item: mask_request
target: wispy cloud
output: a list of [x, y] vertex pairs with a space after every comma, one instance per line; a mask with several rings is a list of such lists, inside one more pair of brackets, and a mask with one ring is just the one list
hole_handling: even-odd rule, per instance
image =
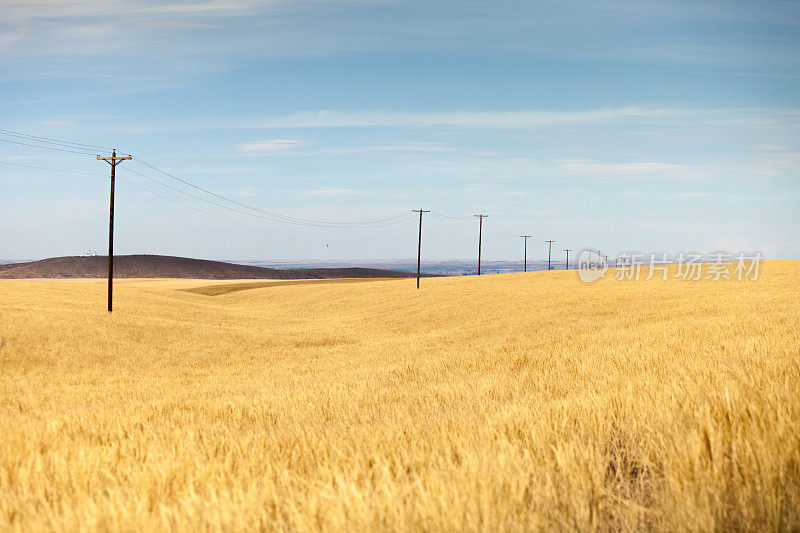
[[766, 144], [758, 144], [747, 147], [751, 150], [756, 151], [785, 151], [789, 149], [784, 146], [780, 145]]
[[[668, 134], [662, 128], [689, 128], [693, 131], [710, 128], [767, 129], [772, 132], [795, 131], [800, 120], [800, 109], [788, 108], [695, 108], [627, 106], [623, 107], [577, 110], [453, 111], [415, 112], [380, 110], [363, 110], [357, 111], [335, 110], [301, 111], [290, 114], [257, 118], [231, 118], [185, 122], [171, 122], [160, 125], [164, 131], [205, 130], [354, 128], [462, 128], [492, 130], [530, 130], [540, 128], [583, 126], [616, 126], [634, 136], [640, 136], [643, 124], [660, 135]], [[422, 142], [388, 144], [385, 149], [399, 148], [407, 144], [425, 150], [435, 147]]]
[[483, 112], [465, 111], [430, 112], [358, 111], [353, 112], [332, 110], [314, 111], [305, 111], [279, 117], [270, 117], [251, 122], [251, 127], [274, 128], [375, 127], [411, 127], [444, 126], [496, 129], [522, 129], [539, 126], [568, 125], [594, 123], [641, 118], [673, 117], [679, 115], [690, 115], [697, 112], [689, 110], [633, 107], [589, 110], [583, 111], [487, 111]]
[[197, 21], [191, 21], [172, 19], [165, 19], [163, 20], [129, 21], [124, 23], [124, 27], [134, 29], [138, 28], [147, 29], [214, 29], [220, 27], [215, 24]]
[[[675, 5], [652, 1], [631, 2], [615, 1], [598, 3], [585, 0], [518, 2], [501, 5], [470, 1], [450, 3], [408, 1], [328, 0], [217, 0], [173, 2], [158, 0], [4, 0], [0, 32], [0, 65], [17, 62], [61, 76], [92, 75], [98, 73], [80, 59], [84, 56], [136, 59], [137, 64], [125, 63], [125, 70], [159, 71], [164, 75], [172, 71], [165, 58], [182, 61], [182, 72], [250, 63], [258, 58], [301, 57], [358, 52], [413, 52], [441, 50], [513, 52], [538, 58], [576, 60], [631, 61], [665, 65], [714, 65], [742, 75], [797, 75], [796, 33], [799, 8], [792, 2], [770, 2], [768, 7], [737, 3], [736, 9], [698, 7], [684, 3]], [[741, 37], [741, 20], [767, 31], [776, 23], [783, 29], [758, 46]], [[698, 28], [714, 23], [716, 39], [687, 39], [687, 28]], [[41, 61], [57, 54], [63, 61], [72, 56], [76, 62], [66, 65]], [[676, 26], [683, 31], [667, 31]]]
[[684, 199], [700, 199], [709, 197], [707, 193], [699, 192], [684, 192], [676, 195], [677, 198]]
[[401, 143], [378, 145], [353, 146], [326, 148], [323, 151], [327, 153], [338, 154], [345, 154], [367, 152], [399, 152], [422, 153], [438, 153], [455, 151], [457, 148], [441, 143], [420, 142], [412, 143]]
[[200, 2], [170, 3], [159, 5], [150, 5], [132, 9], [131, 14], [187, 15], [221, 16], [232, 15], [239, 15], [257, 10], [270, 5], [275, 6], [283, 3], [278, 1], [267, 2], [255, 0], [210, 0], [212, 1]]
[[601, 162], [582, 159], [569, 159], [559, 161], [558, 166], [560, 170], [575, 174], [591, 175], [603, 178], [642, 178], [655, 176], [662, 177], [683, 177], [694, 176], [707, 167], [703, 167], [651, 161], [639, 162], [611, 163]]
[[236, 145], [237, 149], [242, 152], [264, 152], [271, 153], [286, 152], [314, 144], [308, 141], [293, 139], [272, 139], [270, 140], [247, 142]]
[[326, 187], [320, 187], [303, 191], [303, 194], [311, 196], [335, 196], [359, 194], [366, 192], [360, 189], [348, 188]]
[[212, 17], [234, 14], [245, 14], [285, 3], [279, 0], [268, 2], [254, 0], [213, 0], [202, 2], [162, 3], [151, 1], [110, 0], [101, 3], [91, 0], [7, 0], [4, 4], [5, 16], [7, 20], [17, 23], [22, 23], [42, 19], [99, 18], [111, 15], [125, 16], [158, 15], [200, 15]]

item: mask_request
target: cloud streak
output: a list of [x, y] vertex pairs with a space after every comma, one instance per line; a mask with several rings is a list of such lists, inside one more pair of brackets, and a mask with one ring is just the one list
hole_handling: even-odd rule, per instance
[[[652, 1], [599, 3], [580, 0], [507, 3], [502, 7], [471, 1], [442, 3], [410, 1], [240, 0], [212, 0], [175, 3], [151, 0], [111, 0], [101, 3], [90, 0], [5, 0], [0, 25], [0, 65], [35, 59], [37, 67], [52, 69], [43, 58], [78, 56], [137, 58], [138, 64], [145, 72], [162, 66], [165, 56], [192, 64], [239, 65], [261, 58], [305, 57], [346, 53], [420, 52], [434, 50], [455, 50], [512, 52], [539, 58], [577, 60], [599, 60], [724, 66], [731, 72], [764, 75], [797, 74], [796, 34], [800, 9], [791, 2], [771, 2], [765, 7], [741, 3], [734, 8], [699, 8], [684, 4], [674, 6]], [[743, 19], [763, 30], [777, 23], [789, 28], [773, 35], [768, 45], [753, 47], [742, 41], [740, 25]], [[714, 40], [687, 41], [683, 32], [660, 32], [664, 22], [699, 27], [711, 22], [721, 25]], [[57, 75], [75, 76], [77, 69], [58, 69]], [[80, 72], [88, 72], [87, 65], [81, 64]], [[625, 33], [627, 41], [613, 37]]]
[[237, 150], [241, 152], [254, 153], [273, 153], [288, 152], [300, 148], [312, 145], [312, 142], [296, 139], [273, 139], [269, 140], [246, 142], [236, 145]]
[[415, 143], [400, 143], [380, 145], [352, 146], [328, 148], [323, 150], [325, 153], [338, 154], [367, 153], [373, 152], [404, 153], [439, 153], [457, 151], [455, 147], [449, 146], [442, 143], [419, 142]]
[[273, 128], [318, 128], [341, 127], [463, 127], [493, 129], [522, 129], [537, 126], [571, 125], [606, 122], [640, 118], [661, 118], [692, 114], [689, 110], [631, 107], [589, 110], [583, 111], [482, 111], [408, 112], [376, 111], [340, 111], [334, 110], [304, 111], [280, 117], [265, 118], [252, 124], [252, 127]]
[[[555, 111], [533, 110], [499, 111], [450, 111], [414, 112], [383, 110], [362, 110], [358, 111], [338, 110], [300, 111], [290, 114], [257, 118], [206, 120], [201, 122], [163, 123], [164, 131], [196, 130], [301, 129], [344, 128], [454, 128], [496, 130], [527, 130], [539, 128], [612, 125], [640, 129], [644, 125], [658, 133], [658, 128], [665, 125], [697, 128], [710, 127], [764, 128], [796, 131], [800, 118], [800, 109], [760, 108], [694, 108], [624, 106], [626, 107]], [[403, 148], [401, 144], [396, 146], [374, 147], [375, 151]], [[419, 147], [421, 151], [428, 151], [424, 144], [411, 143]], [[636, 129], [631, 129], [629, 134], [637, 134]]]
[[609, 163], [578, 159], [561, 160], [558, 166], [560, 170], [574, 174], [591, 175], [606, 177], [642, 178], [656, 176], [664, 176], [687, 177], [687, 174], [695, 175], [706, 167], [685, 165], [654, 161], [615, 163]]

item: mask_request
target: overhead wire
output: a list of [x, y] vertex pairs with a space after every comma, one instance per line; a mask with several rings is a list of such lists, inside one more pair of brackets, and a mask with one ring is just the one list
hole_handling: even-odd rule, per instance
[[519, 237], [519, 235], [513, 234], [495, 222], [487, 218], [486, 222], [490, 229], [500, 236], [504, 238], [515, 239]]
[[[128, 167], [121, 167], [133, 174], [188, 197], [237, 213], [274, 222], [334, 229], [352, 229], [391, 228], [376, 234], [337, 243], [310, 241], [267, 231], [260, 228], [229, 219], [174, 199], [142, 186], [131, 180], [120, 177], [121, 180], [133, 186], [169, 201], [218, 219], [273, 236], [313, 245], [339, 246], [379, 237], [410, 226], [411, 212], [375, 220], [360, 222], [355, 221], [339, 222], [316, 220], [287, 215], [259, 208], [207, 189], [166, 171], [138, 157], [131, 156], [134, 161], [184, 185], [244, 209], [235, 208], [174, 187], [152, 177]], [[97, 155], [89, 150], [114, 150], [110, 147], [87, 144], [47, 137], [31, 135], [10, 130], [0, 129], [0, 134], [13, 139], [0, 138], [2, 142], [55, 151], [86, 155]], [[465, 224], [473, 219], [469, 216], [453, 216], [437, 212], [428, 213], [434, 220], [428, 221], [435, 226], [458, 227], [460, 223]], [[46, 171], [98, 176], [103, 174], [57, 169], [0, 161], [3, 164]], [[501, 238], [509, 239], [516, 238], [495, 222], [487, 220], [487, 229]]]
[[473, 217], [457, 217], [445, 215], [433, 211], [428, 214], [430, 218], [427, 219], [429, 223], [435, 226], [450, 228], [455, 228], [464, 229], [468, 227], [472, 228], [472, 223]]
[[453, 223], [446, 220], [432, 218], [426, 220], [425, 223], [438, 227], [451, 228], [462, 230], [472, 229], [472, 225], [458, 224]]
[[53, 172], [66, 173], [77, 174], [91, 176], [106, 176], [106, 174], [77, 171], [69, 170], [48, 168], [36, 166], [22, 164], [9, 162], [5, 161], [0, 161], [0, 164], [8, 165], [32, 169], [48, 171]]
[[105, 150], [113, 150], [113, 148], [109, 147], [94, 145], [80, 143], [47, 137], [38, 136], [10, 130], [0, 129], [0, 134], [21, 138], [36, 142], [41, 142], [50, 144], [65, 145], [70, 145], [77, 148], [81, 148]]
[[[257, 213], [236, 208], [190, 193], [156, 179], [132, 169], [126, 167], [122, 167], [125, 171], [129, 172], [153, 182], [171, 190], [203, 202], [237, 213], [275, 222], [275, 219], [261, 215]], [[388, 223], [369, 227], [384, 227], [406, 222], [406, 220], [398, 220]]]
[[131, 180], [121, 177], [119, 179], [135, 187], [154, 195], [192, 210], [202, 213], [220, 220], [263, 233], [272, 236], [313, 245], [336, 246], [341, 246], [375, 238], [409, 227], [411, 225], [407, 220], [405, 224], [398, 227], [394, 227], [389, 230], [357, 239], [339, 242], [333, 242], [311, 241], [307, 240], [267, 231], [257, 227], [226, 218], [169, 197], [142, 186]]
[[388, 234], [393, 233], [401, 229], [405, 229], [416, 225], [415, 221], [411, 221], [404, 224], [386, 231], [360, 238], [347, 241], [332, 243], [328, 243], [332, 246], [341, 246], [355, 243], [360, 242], [387, 235]]
[[510, 240], [510, 237], [505, 234], [501, 233], [491, 226], [486, 225], [486, 229], [487, 229], [492, 233], [497, 236], [503, 239]]
[[154, 195], [187, 208], [227, 222], [272, 236], [282, 238], [313, 245], [322, 245], [326, 243], [301, 239], [266, 231], [260, 228], [229, 219], [174, 199], [156, 192], [148, 188], [142, 186], [126, 178], [120, 177], [121, 180], [135, 187]]
[[[330, 228], [340, 228], [361, 229], [385, 227], [410, 218], [410, 212], [375, 220], [362, 222], [355, 221], [341, 222], [321, 221], [286, 215], [256, 207], [204, 188], [159, 168], [151, 163], [137, 157], [133, 157], [134, 160], [143, 165], [172, 179], [202, 192], [243, 208], [262, 214], [261, 218], [265, 218], [274, 222], [281, 222], [289, 224]], [[11, 136], [18, 140], [0, 138], [2, 142], [62, 152], [74, 153], [81, 155], [97, 155], [87, 150], [90, 148], [111, 150], [112, 148], [32, 135], [8, 130], [0, 129], [0, 135]], [[213, 203], [221, 207], [225, 207], [224, 205]], [[192, 196], [197, 199], [204, 200], [196, 196]], [[162, 182], [156, 182], [164, 186]], [[53, 145], [48, 146], [41, 143]]]
[[0, 142], [3, 142], [32, 147], [49, 150], [62, 152], [66, 152], [90, 156], [96, 154], [86, 151], [80, 151], [63, 148], [58, 148], [28, 143], [6, 139], [0, 139]]
[[265, 210], [239, 201], [209, 190], [176, 176], [157, 167], [135, 156], [134, 160], [168, 177], [178, 181], [188, 186], [205, 193], [247, 209], [261, 213], [274, 221], [309, 226], [335, 228], [355, 228], [382, 227], [382, 223], [403, 218], [410, 218], [410, 212], [382, 219], [365, 222], [345, 222], [339, 223], [307, 219], [285, 215], [275, 212]]
[[448, 219], [460, 221], [464, 221], [464, 222], [472, 220], [473, 217], [466, 216], [462, 217], [457, 217], [446, 215], [436, 212], [431, 211], [430, 216], [432, 216], [438, 218]]

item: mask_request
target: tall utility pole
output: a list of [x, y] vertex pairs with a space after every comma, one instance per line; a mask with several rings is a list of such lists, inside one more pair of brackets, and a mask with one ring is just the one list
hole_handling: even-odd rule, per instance
[[422, 227], [422, 223], [423, 213], [430, 212], [429, 210], [418, 209], [420, 210], [412, 210], [412, 212], [419, 212], [419, 229], [418, 252], [417, 275], [416, 284], [418, 290], [420, 286], [420, 275], [421, 253], [421, 243]]
[[477, 274], [480, 275], [481, 271], [481, 252], [482, 230], [482, 224], [483, 218], [485, 218], [489, 215], [480, 214], [476, 214], [475, 217], [479, 218], [479, 231], [478, 254], [478, 269]]
[[566, 261], [565, 270], [568, 270], [569, 268], [569, 252], [573, 250], [567, 249], [563, 250], [566, 252]]
[[110, 164], [111, 168], [110, 193], [109, 237], [108, 268], [108, 312], [112, 312], [113, 273], [113, 242], [114, 220], [114, 204], [115, 182], [115, 167], [120, 161], [133, 159], [131, 156], [116, 156], [116, 151], [112, 149], [112, 157], [105, 157], [97, 156], [97, 160], [104, 160]]
[[552, 243], [556, 241], [552, 240], [546, 240], [545, 243], [546, 241], [549, 245], [548, 252], [548, 270], [552, 269], [551, 268], [551, 251]]
[[521, 235], [520, 237], [524, 239], [524, 272], [527, 272], [527, 239], [531, 237], [531, 235]]

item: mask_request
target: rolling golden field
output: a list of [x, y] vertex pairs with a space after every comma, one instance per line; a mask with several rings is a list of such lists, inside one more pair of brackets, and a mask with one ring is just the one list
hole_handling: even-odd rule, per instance
[[738, 530], [787, 531], [800, 529], [800, 261], [762, 262], [759, 281], [579, 281], [575, 271], [426, 279], [418, 292], [413, 279], [351, 283], [281, 283], [180, 280], [121, 280], [115, 284], [115, 312], [107, 314], [103, 281], [56, 282], [0, 280], [0, 530], [226, 531], [501, 530]]

